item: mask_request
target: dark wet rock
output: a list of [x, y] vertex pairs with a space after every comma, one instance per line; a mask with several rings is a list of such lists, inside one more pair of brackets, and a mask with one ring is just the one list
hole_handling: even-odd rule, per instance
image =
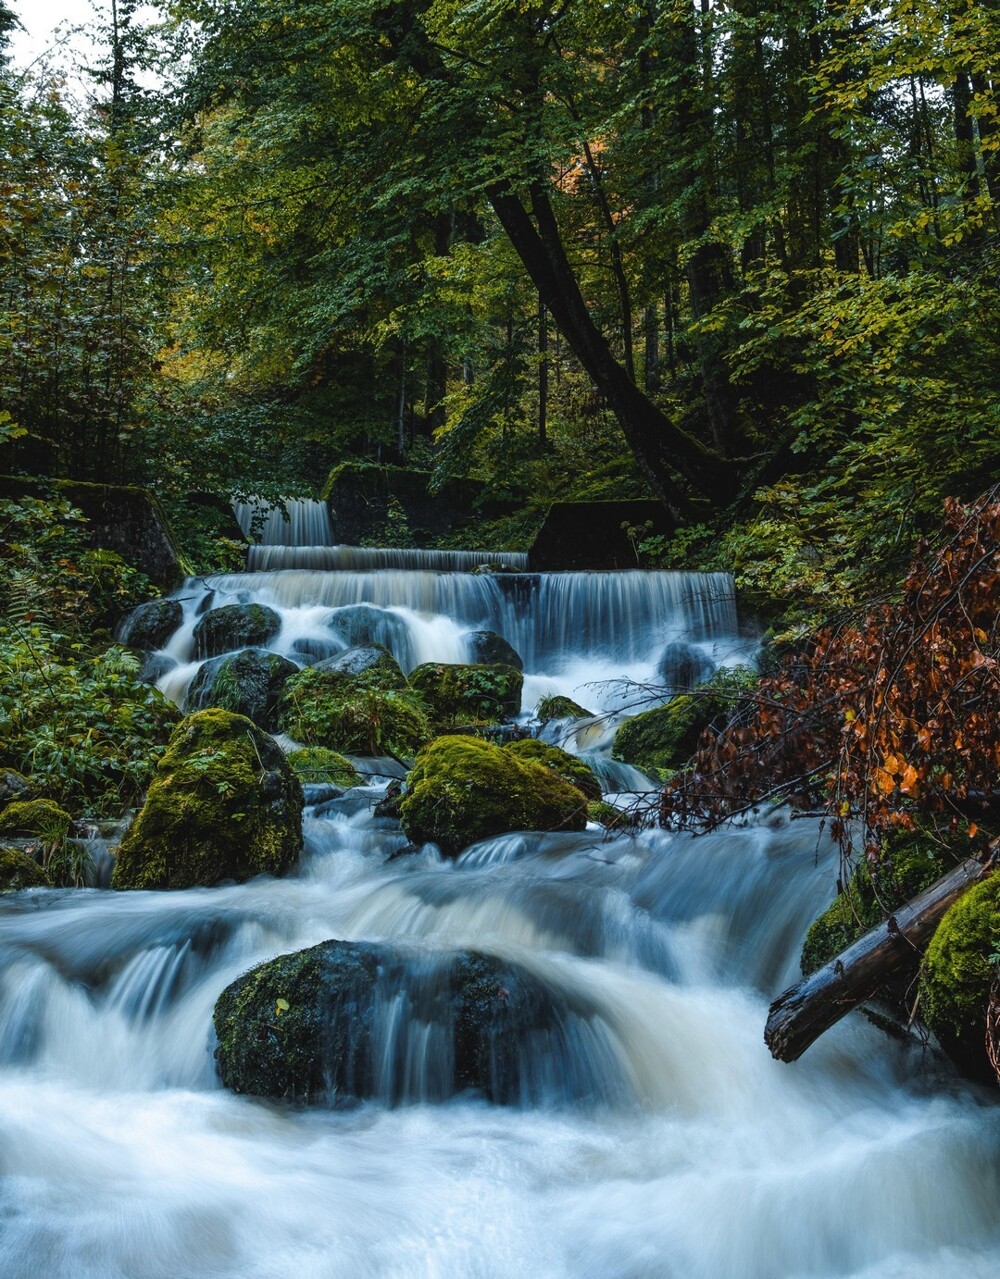
[[227, 604], [211, 610], [203, 615], [194, 628], [193, 637], [196, 657], [202, 659], [248, 647], [265, 646], [278, 632], [281, 624], [279, 615], [269, 607], [255, 603]]
[[233, 1091], [254, 1096], [331, 1104], [372, 1097], [388, 1103], [440, 1100], [473, 1089], [494, 1103], [511, 1104], [541, 1100], [551, 1083], [569, 1093], [583, 1091], [573, 1058], [569, 1029], [573, 1013], [566, 999], [518, 965], [475, 952], [413, 953], [387, 943], [330, 941], [262, 964], [234, 981], [218, 999], [213, 1017], [219, 1042], [216, 1057], [222, 1082]]
[[164, 676], [177, 667], [178, 663], [175, 659], [162, 652], [152, 652], [145, 656], [139, 677], [144, 683], [155, 684]]
[[658, 671], [659, 677], [667, 688], [674, 692], [689, 691], [710, 677], [714, 668], [712, 661], [700, 650], [693, 645], [680, 641], [675, 641], [668, 644], [658, 660]]
[[283, 875], [295, 866], [302, 846], [301, 821], [303, 798], [300, 783], [275, 741], [245, 717], [217, 708], [189, 714], [177, 727], [160, 762], [141, 811], [122, 841], [111, 885], [119, 889], [172, 889], [214, 885], [222, 880], [244, 881], [260, 874]]
[[307, 637], [296, 640], [291, 646], [290, 653], [293, 659], [304, 666], [311, 666], [334, 657], [343, 650], [343, 645], [332, 638], [328, 640]]
[[156, 599], [140, 605], [125, 618], [119, 629], [121, 642], [130, 647], [146, 651], [153, 651], [164, 647], [183, 621], [183, 608], [180, 602], [174, 599]]
[[186, 710], [195, 710], [218, 707], [246, 716], [265, 731], [276, 730], [281, 695], [287, 680], [299, 671], [294, 663], [277, 654], [263, 648], [248, 648], [235, 653], [210, 659], [201, 666], [191, 683], [186, 698]]
[[35, 797], [34, 787], [29, 779], [16, 770], [5, 768], [0, 768], [0, 808], [14, 801], [26, 801]]
[[411, 655], [412, 647], [408, 627], [402, 618], [394, 612], [368, 604], [357, 604], [335, 609], [326, 624], [350, 648], [377, 645], [388, 649], [402, 665], [412, 665]]
[[471, 633], [468, 637], [469, 649], [472, 662], [476, 664], [505, 664], [523, 672], [524, 666], [522, 658], [504, 637], [493, 631], [487, 630], [479, 630]]

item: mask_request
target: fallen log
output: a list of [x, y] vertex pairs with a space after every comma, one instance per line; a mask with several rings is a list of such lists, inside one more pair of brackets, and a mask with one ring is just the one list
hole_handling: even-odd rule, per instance
[[994, 857], [984, 863], [971, 857], [917, 896], [821, 968], [777, 997], [771, 1006], [763, 1037], [774, 1058], [789, 1062], [798, 1059], [818, 1037], [860, 1003], [869, 998], [891, 978], [914, 964], [926, 947], [945, 912], [969, 888], [992, 871], [996, 864]]

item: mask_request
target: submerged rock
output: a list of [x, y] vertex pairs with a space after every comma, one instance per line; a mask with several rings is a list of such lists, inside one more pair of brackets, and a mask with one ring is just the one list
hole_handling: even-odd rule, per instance
[[326, 1104], [373, 1097], [389, 1103], [442, 1100], [465, 1090], [476, 1090], [493, 1102], [507, 1104], [543, 1099], [547, 1084], [577, 1096], [582, 1091], [569, 1040], [571, 1011], [566, 1000], [516, 964], [473, 952], [411, 953], [389, 943], [331, 941], [260, 964], [227, 987], [215, 1004], [214, 1023], [219, 1042], [216, 1057], [223, 1084], [239, 1094]]
[[698, 648], [682, 641], [673, 641], [666, 646], [658, 661], [658, 672], [661, 680], [671, 692], [689, 691], [708, 679], [714, 668], [713, 662]]
[[411, 643], [409, 630], [405, 622], [397, 613], [369, 604], [359, 604], [346, 606], [333, 610], [326, 624], [350, 648], [372, 645], [389, 649], [402, 662], [410, 666]]
[[274, 740], [244, 717], [219, 708], [189, 714], [175, 730], [150, 786], [143, 808], [121, 842], [111, 886], [120, 889], [170, 889], [212, 885], [222, 880], [243, 881], [260, 874], [282, 875], [294, 867], [302, 845], [301, 820], [303, 797], [298, 779]]
[[469, 649], [473, 663], [492, 665], [501, 664], [511, 666], [523, 672], [524, 666], [523, 659], [504, 637], [492, 630], [477, 630], [468, 635]]
[[248, 717], [267, 732], [277, 729], [279, 707], [282, 693], [287, 680], [298, 673], [298, 668], [286, 658], [263, 648], [248, 648], [236, 653], [210, 659], [201, 666], [191, 683], [186, 700], [186, 710], [192, 710], [219, 707]]
[[419, 751], [399, 807], [403, 830], [414, 843], [435, 842], [447, 856], [455, 856], [465, 847], [486, 838], [518, 830], [584, 830], [586, 823], [586, 798], [579, 789], [542, 764], [517, 758], [509, 748], [501, 748], [471, 736], [453, 735], [438, 738]]
[[411, 672], [410, 683], [428, 705], [432, 717], [440, 724], [473, 720], [491, 722], [499, 718], [516, 716], [520, 710], [523, 676], [520, 670], [508, 664], [461, 664], [425, 663]]
[[204, 614], [194, 628], [193, 637], [196, 658], [202, 659], [248, 647], [265, 646], [279, 631], [281, 624], [280, 616], [272, 608], [256, 603], [240, 603], [214, 608]]
[[549, 768], [581, 791], [588, 800], [600, 800], [602, 795], [601, 786], [593, 771], [585, 761], [556, 746], [542, 742], [536, 738], [525, 738], [507, 744], [504, 748], [521, 760], [532, 760]]
[[140, 605], [125, 618], [119, 629], [121, 642], [130, 647], [146, 651], [158, 650], [164, 647], [183, 621], [183, 608], [180, 602], [174, 599], [157, 599]]

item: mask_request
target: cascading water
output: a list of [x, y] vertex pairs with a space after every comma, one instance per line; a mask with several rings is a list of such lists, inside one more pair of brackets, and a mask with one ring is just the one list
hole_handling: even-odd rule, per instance
[[[795, 978], [803, 933], [836, 890], [837, 852], [812, 821], [771, 818], [700, 838], [653, 831], [606, 840], [600, 832], [503, 835], [444, 862], [432, 849], [396, 858], [405, 841], [397, 825], [371, 811], [383, 788], [369, 785], [305, 810], [305, 853], [294, 877], [212, 889], [160, 893], [36, 890], [0, 898], [0, 1269], [10, 1279], [376, 1279], [618, 1276], [622, 1279], [992, 1279], [1000, 1266], [1000, 1114], [913, 1047], [889, 1041], [859, 1017], [847, 1018], [792, 1067], [772, 1062], [761, 1039], [769, 998]], [[557, 1037], [526, 1043], [531, 1086], [525, 1105], [495, 1107], [470, 1094], [439, 1103], [443, 1049], [405, 1002], [386, 999], [374, 1031], [382, 1048], [371, 1100], [350, 1108], [299, 1110], [227, 1094], [216, 1079], [211, 1009], [223, 988], [256, 962], [331, 939], [397, 944], [419, 957], [470, 948], [527, 970], [572, 1009]], [[660, 575], [470, 576], [388, 571], [246, 575], [187, 584], [184, 621], [167, 650], [187, 665], [197, 609], [252, 598], [276, 605], [283, 625], [272, 643], [285, 652], [303, 635], [331, 634], [331, 610], [364, 601], [401, 619], [412, 661], [461, 654], [470, 628], [495, 628], [521, 651], [534, 688], [586, 696], [586, 671], [653, 677], [666, 647], [682, 638], [717, 665], [741, 650], [727, 578]]]

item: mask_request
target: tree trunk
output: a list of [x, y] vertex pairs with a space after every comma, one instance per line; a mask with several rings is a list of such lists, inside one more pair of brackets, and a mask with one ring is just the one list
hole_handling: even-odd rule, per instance
[[779, 996], [771, 1006], [764, 1034], [765, 1042], [776, 1059], [789, 1062], [798, 1059], [822, 1033], [920, 957], [946, 911], [964, 892], [992, 871], [993, 862], [985, 864], [970, 858], [866, 934], [823, 967]]
[[546, 190], [537, 182], [530, 193], [534, 221], [521, 200], [505, 181], [488, 186], [486, 195], [543, 302], [581, 364], [618, 419], [628, 443], [656, 496], [675, 511], [691, 514], [690, 504], [678, 487], [675, 476], [681, 474], [700, 492], [722, 504], [735, 495], [737, 473], [733, 464], [715, 454], [665, 416], [630, 379], [591, 317], [564, 249]]

